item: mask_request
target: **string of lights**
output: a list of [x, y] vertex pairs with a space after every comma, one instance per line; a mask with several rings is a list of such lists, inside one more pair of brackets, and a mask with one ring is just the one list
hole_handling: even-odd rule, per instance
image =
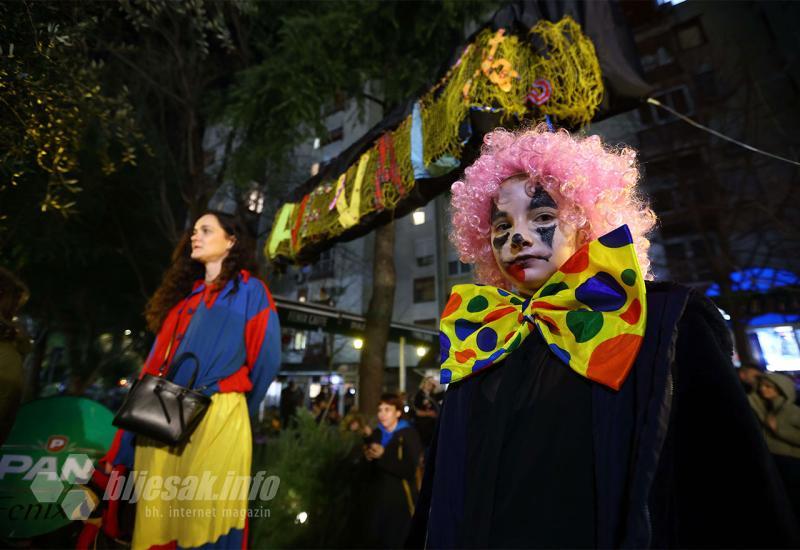
[[697, 128], [707, 132], [719, 138], [735, 144], [750, 151], [767, 156], [774, 159], [789, 163], [796, 166], [800, 166], [800, 162], [789, 159], [763, 150], [744, 143], [721, 133], [697, 122], [655, 99], [650, 97], [645, 101], [650, 104], [663, 109], [687, 123]]

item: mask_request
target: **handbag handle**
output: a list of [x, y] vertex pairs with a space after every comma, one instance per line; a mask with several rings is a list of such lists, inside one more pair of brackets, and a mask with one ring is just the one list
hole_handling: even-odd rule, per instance
[[198, 357], [193, 352], [184, 352], [174, 360], [171, 366], [169, 367], [168, 372], [165, 378], [171, 382], [173, 382], [176, 375], [181, 366], [184, 364], [187, 359], [194, 360], [195, 364], [194, 370], [187, 387], [190, 389], [194, 389], [194, 384], [198, 375], [200, 364]]

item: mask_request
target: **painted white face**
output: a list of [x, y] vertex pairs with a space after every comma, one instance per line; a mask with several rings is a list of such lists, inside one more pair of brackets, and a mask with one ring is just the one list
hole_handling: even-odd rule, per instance
[[551, 196], [540, 187], [533, 184], [525, 175], [511, 177], [502, 183], [493, 205], [491, 238], [495, 260], [504, 277], [521, 293], [531, 295], [537, 291], [563, 263], [573, 255], [577, 248], [577, 232], [573, 226], [558, 219], [559, 207]]
[[220, 224], [216, 216], [212, 214], [206, 214], [199, 218], [195, 224], [192, 234], [191, 241], [191, 258], [204, 264], [223, 260], [228, 254], [235, 242], [234, 238], [228, 235]]

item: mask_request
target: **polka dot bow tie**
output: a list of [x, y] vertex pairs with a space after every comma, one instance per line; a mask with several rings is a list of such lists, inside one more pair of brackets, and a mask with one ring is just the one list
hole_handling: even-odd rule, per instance
[[624, 225], [578, 249], [531, 298], [527, 299], [493, 286], [468, 284], [455, 286], [441, 317], [440, 347], [441, 353], [441, 383], [455, 382], [502, 360], [520, 346], [535, 326], [542, 335], [550, 349], [559, 359], [584, 377], [618, 390], [632, 367], [642, 343], [646, 322], [645, 286], [628, 226]]

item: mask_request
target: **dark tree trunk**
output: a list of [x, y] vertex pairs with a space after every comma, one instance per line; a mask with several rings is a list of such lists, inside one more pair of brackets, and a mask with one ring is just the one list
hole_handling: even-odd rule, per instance
[[213, 179], [206, 172], [206, 152], [203, 146], [203, 139], [205, 132], [204, 120], [198, 116], [195, 109], [188, 117], [186, 133], [189, 142], [184, 145], [187, 149], [187, 172], [189, 193], [187, 193], [189, 216], [192, 221], [207, 209], [209, 201], [216, 189]]
[[732, 320], [734, 339], [734, 345], [742, 364], [753, 363], [754, 361], [752, 353], [750, 349], [749, 340], [747, 333], [747, 318], [742, 315], [740, 315], [733, 313], [735, 314], [731, 314]]
[[747, 319], [741, 303], [742, 298], [738, 297], [732, 289], [729, 281], [725, 278], [720, 278], [720, 293], [721, 303], [725, 305], [727, 312], [731, 317], [731, 324], [734, 340], [734, 347], [742, 364], [752, 363], [753, 359], [748, 340], [747, 331]]
[[359, 409], [367, 416], [375, 415], [382, 390], [386, 351], [389, 330], [392, 317], [396, 279], [394, 261], [395, 226], [393, 221], [377, 229], [375, 235], [373, 274], [373, 289], [366, 317], [366, 326], [359, 370]]

